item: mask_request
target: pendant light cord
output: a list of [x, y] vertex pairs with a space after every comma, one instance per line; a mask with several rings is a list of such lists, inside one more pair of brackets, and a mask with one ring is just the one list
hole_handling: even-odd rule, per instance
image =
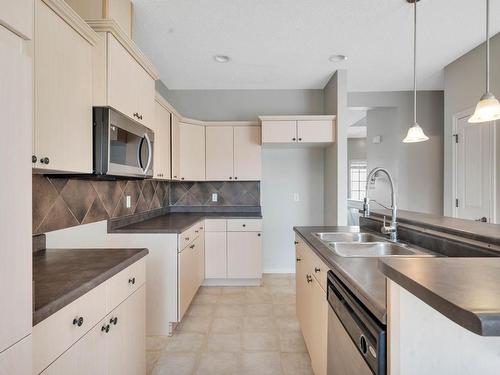
[[489, 93], [490, 91], [490, 83], [489, 79], [490, 71], [490, 48], [489, 27], [489, 21], [490, 1], [486, 0], [486, 92]]
[[414, 3], [414, 123], [416, 126], [417, 122], [417, 72], [416, 68], [417, 64], [417, 1], [419, 0], [415, 0]]

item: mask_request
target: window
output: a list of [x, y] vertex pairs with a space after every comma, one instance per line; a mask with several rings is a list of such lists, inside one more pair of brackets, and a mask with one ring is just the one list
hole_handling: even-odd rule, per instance
[[351, 161], [350, 164], [349, 171], [350, 175], [349, 184], [350, 190], [349, 199], [354, 200], [362, 201], [365, 197], [365, 193], [367, 173], [367, 161]]

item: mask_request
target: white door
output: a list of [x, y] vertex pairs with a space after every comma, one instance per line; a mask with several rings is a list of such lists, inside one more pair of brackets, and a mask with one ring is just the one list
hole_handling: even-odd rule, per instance
[[456, 122], [455, 163], [455, 189], [456, 193], [455, 210], [455, 216], [459, 218], [491, 222], [494, 221], [494, 136], [494, 123], [474, 124], [468, 123], [468, 116], [459, 118]]

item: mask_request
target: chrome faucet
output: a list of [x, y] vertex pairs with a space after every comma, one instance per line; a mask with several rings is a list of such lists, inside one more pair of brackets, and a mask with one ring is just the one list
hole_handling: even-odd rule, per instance
[[[381, 167], [377, 167], [370, 171], [367, 177], [366, 188], [365, 196], [363, 206], [363, 216], [367, 218], [370, 214], [370, 202], [376, 203], [386, 209], [392, 210], [392, 215], [391, 222], [389, 226], [386, 225], [386, 220], [385, 215], [383, 224], [381, 228], [381, 233], [390, 235], [390, 240], [396, 242], [397, 240], [397, 215], [396, 194], [393, 179], [389, 171]], [[368, 196], [369, 186], [370, 182], [374, 183], [376, 179], [379, 172], [385, 174], [388, 178], [391, 188], [391, 208], [387, 207], [374, 200], [370, 200]]]

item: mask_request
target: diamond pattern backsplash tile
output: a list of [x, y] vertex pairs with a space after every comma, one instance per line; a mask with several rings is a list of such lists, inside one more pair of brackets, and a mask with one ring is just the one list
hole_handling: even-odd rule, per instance
[[[145, 180], [141, 181], [134, 180], [126, 181], [122, 180], [116, 181], [86, 180], [86, 179], [46, 177], [38, 175], [33, 175], [33, 234], [37, 234], [78, 225], [144, 212], [168, 206], [169, 198], [169, 182]], [[126, 207], [126, 195], [131, 196], [131, 208]]]

